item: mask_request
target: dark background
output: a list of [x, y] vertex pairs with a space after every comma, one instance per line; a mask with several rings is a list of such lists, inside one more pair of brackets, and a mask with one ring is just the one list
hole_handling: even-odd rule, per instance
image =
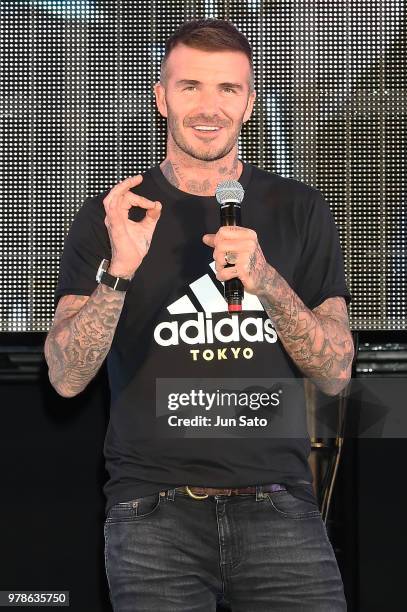
[[[0, 515], [0, 590], [70, 590], [70, 609], [76, 612], [102, 612], [111, 610], [105, 573], [103, 528], [105, 499], [101, 488], [108, 477], [104, 469], [103, 442], [108, 420], [109, 394], [105, 364], [83, 393], [67, 400], [57, 394], [48, 381], [47, 368], [42, 351], [45, 334], [15, 334], [0, 335], [0, 372], [2, 419], [0, 439], [2, 477]], [[405, 574], [407, 495], [405, 471], [407, 447], [407, 439], [367, 439], [345, 438], [343, 450], [327, 526], [344, 582], [349, 611], [368, 612], [405, 612]], [[371, 375], [383, 374], [383, 359], [391, 367], [392, 375], [401, 375], [407, 368], [407, 332], [360, 332], [358, 358], [355, 364], [355, 376], [361, 375], [363, 368], [362, 348], [373, 348], [382, 356], [377, 358]]]

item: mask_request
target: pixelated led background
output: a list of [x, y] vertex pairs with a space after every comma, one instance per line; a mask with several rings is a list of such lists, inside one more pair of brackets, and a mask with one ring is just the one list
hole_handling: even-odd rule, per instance
[[2, 134], [0, 145], [2, 178], [0, 186], [1, 209], [0, 222], [1, 265], [0, 286], [1, 331], [47, 331], [54, 315], [53, 298], [64, 240], [76, 212], [87, 196], [99, 194], [125, 178], [143, 171], [165, 158], [166, 124], [156, 109], [152, 86], [159, 78], [159, 68], [166, 38], [186, 19], [205, 17], [228, 18], [247, 36], [253, 47], [257, 98], [252, 119], [241, 129], [239, 156], [259, 167], [312, 184], [323, 192], [331, 208], [340, 233], [348, 285], [354, 298], [350, 308], [352, 329], [407, 329], [407, 258], [406, 121], [407, 98], [406, 75], [406, 8], [402, 0], [284, 0], [223, 2], [96, 0], [1, 1], [0, 25], [1, 35], [0, 63], [2, 92], [0, 103]]

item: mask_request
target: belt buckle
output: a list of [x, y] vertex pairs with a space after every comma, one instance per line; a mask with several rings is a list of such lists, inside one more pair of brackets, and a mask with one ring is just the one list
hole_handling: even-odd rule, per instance
[[189, 496], [193, 498], [193, 499], [200, 500], [208, 498], [209, 496], [210, 495], [206, 494], [202, 496], [197, 495], [193, 493], [192, 492], [186, 484], [185, 486], [186, 490]]

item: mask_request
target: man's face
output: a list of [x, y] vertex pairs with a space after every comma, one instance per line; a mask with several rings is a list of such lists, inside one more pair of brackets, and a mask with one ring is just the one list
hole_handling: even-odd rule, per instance
[[[180, 44], [173, 49], [168, 57], [167, 70], [168, 77], [165, 90], [161, 83], [155, 84], [154, 88], [158, 108], [161, 114], [167, 118], [168, 137], [185, 153], [196, 159], [207, 161], [213, 161], [222, 158], [228, 154], [236, 144], [243, 123], [250, 118], [256, 93], [249, 94], [249, 83], [250, 67], [249, 60], [243, 52], [235, 51], [200, 51]], [[199, 131], [193, 126], [215, 126], [221, 128], [216, 131]]]

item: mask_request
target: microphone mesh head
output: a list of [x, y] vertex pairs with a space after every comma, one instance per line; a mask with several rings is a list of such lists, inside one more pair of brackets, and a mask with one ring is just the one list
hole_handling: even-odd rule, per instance
[[244, 190], [241, 184], [236, 180], [229, 180], [219, 183], [216, 189], [215, 196], [219, 204], [223, 204], [226, 202], [234, 201], [235, 202], [241, 203], [244, 197]]

